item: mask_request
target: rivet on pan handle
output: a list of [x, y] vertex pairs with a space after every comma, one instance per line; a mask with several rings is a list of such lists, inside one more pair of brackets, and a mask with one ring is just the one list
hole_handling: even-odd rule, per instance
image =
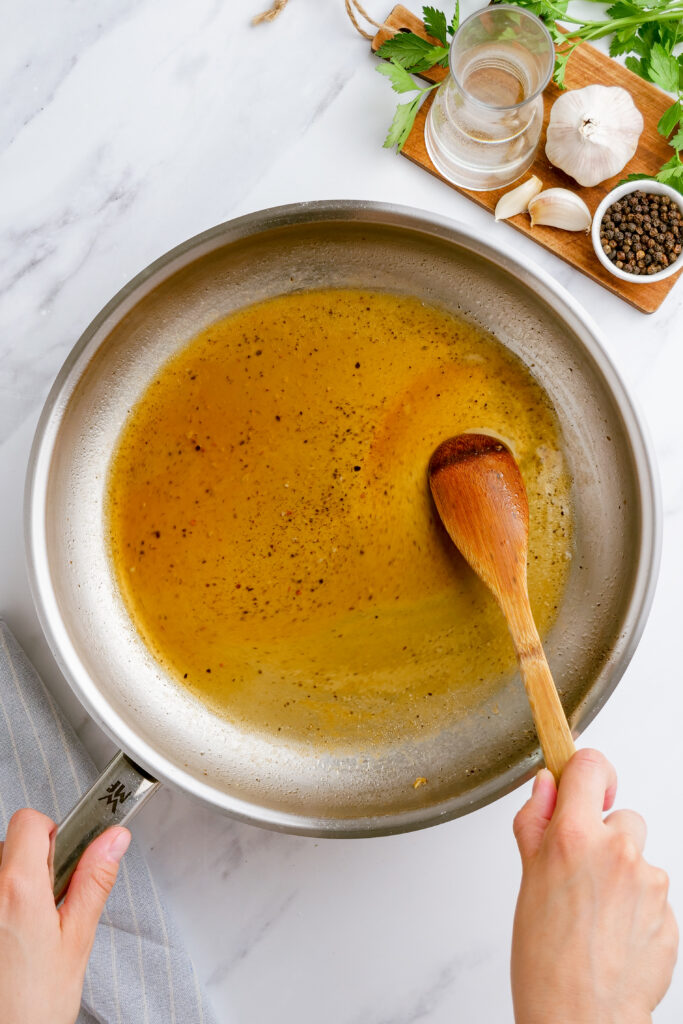
[[142, 805], [158, 788], [159, 782], [119, 751], [109, 763], [96, 781], [59, 825], [55, 837], [53, 861], [53, 890], [57, 904], [62, 899], [82, 854], [90, 842], [112, 825], [123, 825], [139, 810]]

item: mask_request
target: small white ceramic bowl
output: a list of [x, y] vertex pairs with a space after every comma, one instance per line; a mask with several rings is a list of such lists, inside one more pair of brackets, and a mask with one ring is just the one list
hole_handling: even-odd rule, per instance
[[645, 179], [620, 184], [608, 193], [599, 205], [593, 218], [591, 234], [594, 250], [601, 264], [615, 277], [634, 284], [644, 284], [653, 283], [673, 275], [683, 268], [683, 251], [673, 263], [655, 274], [649, 275], [634, 275], [617, 268], [606, 256], [600, 243], [600, 226], [606, 210], [615, 202], [627, 194], [640, 189], [644, 192], [669, 196], [683, 213], [683, 195], [667, 185], [652, 179]]

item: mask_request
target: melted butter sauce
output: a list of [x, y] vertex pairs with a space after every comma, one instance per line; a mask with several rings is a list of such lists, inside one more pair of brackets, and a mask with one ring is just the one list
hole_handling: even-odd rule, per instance
[[495, 433], [510, 444], [524, 476], [530, 507], [529, 588], [541, 634], [551, 625], [568, 571], [571, 528], [570, 480], [563, 457], [557, 419], [546, 396], [521, 362], [481, 329], [409, 297], [351, 290], [329, 290], [282, 296], [239, 311], [202, 333], [162, 368], [126, 421], [110, 468], [107, 511], [112, 565], [128, 612], [151, 651], [182, 685], [238, 726], [314, 747], [380, 746], [441, 729], [447, 718], [470, 712], [509, 680], [516, 666], [512, 645], [498, 606], [452, 546], [432, 507], [425, 470], [432, 450], [445, 438], [468, 429]]

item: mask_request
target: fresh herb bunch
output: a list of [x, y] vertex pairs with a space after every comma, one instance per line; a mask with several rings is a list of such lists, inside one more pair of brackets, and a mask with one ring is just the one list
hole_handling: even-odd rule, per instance
[[437, 45], [411, 32], [400, 32], [386, 41], [377, 51], [378, 55], [387, 59], [387, 63], [379, 65], [376, 70], [389, 79], [395, 92], [402, 94], [412, 92], [417, 94], [408, 102], [398, 105], [384, 144], [386, 148], [396, 147], [401, 151], [413, 125], [418, 110], [424, 97], [440, 83], [434, 83], [424, 87], [415, 82], [412, 75], [426, 71], [437, 65], [447, 67], [451, 39], [458, 27], [459, 21], [459, 0], [457, 0], [454, 13], [449, 22], [443, 12], [430, 6], [423, 7], [423, 21], [428, 34], [439, 41]]
[[[675, 153], [653, 177], [683, 192], [683, 54], [674, 54], [678, 42], [683, 43], [683, 0], [618, 0], [606, 9], [604, 19], [584, 20], [567, 13], [571, 0], [494, 0], [494, 2], [511, 2], [534, 13], [544, 21], [557, 47], [554, 81], [563, 89], [568, 60], [581, 43], [611, 36], [609, 52], [612, 57], [624, 55], [626, 66], [641, 77], [676, 95], [676, 99], [659, 120], [658, 131], [668, 141]], [[411, 73], [420, 73], [436, 65], [447, 67], [449, 41], [458, 26], [459, 16], [458, 6], [449, 24], [443, 12], [425, 6], [423, 16], [427, 32], [439, 41], [440, 45], [434, 45], [411, 32], [401, 32], [383, 44], [378, 53], [390, 62], [376, 69], [389, 78], [395, 91], [403, 94], [410, 91], [418, 93], [409, 103], [399, 105], [384, 145], [402, 150], [422, 100], [436, 85], [421, 87], [411, 78]], [[630, 175], [628, 180], [645, 178], [649, 175]], [[567, 25], [567, 32], [560, 29], [557, 22]]]
[[[679, 42], [683, 43], [683, 2], [679, 0], [618, 0], [606, 8], [605, 18], [597, 20], [583, 20], [568, 14], [569, 0], [510, 0], [513, 4], [527, 9], [542, 18], [557, 47], [554, 81], [563, 89], [568, 60], [581, 43], [611, 36], [609, 51], [611, 57], [625, 55], [625, 64], [632, 72], [676, 96], [676, 100], [664, 113], [657, 126], [660, 134], [668, 140], [675, 153], [655, 175], [629, 175], [626, 180], [638, 180], [652, 177], [683, 192], [683, 54], [675, 55], [674, 50]], [[557, 21], [565, 23], [567, 32], [558, 28]]]

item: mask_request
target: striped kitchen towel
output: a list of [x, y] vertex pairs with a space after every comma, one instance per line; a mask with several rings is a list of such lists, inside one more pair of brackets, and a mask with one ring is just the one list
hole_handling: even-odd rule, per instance
[[[133, 841], [122, 862], [118, 878], [99, 925], [86, 974], [81, 1009], [77, 1024], [214, 1024], [214, 1018], [202, 992], [194, 968], [143, 857]], [[96, 768], [6, 624], [0, 620], [0, 835], [4, 836], [11, 813], [26, 805], [41, 811], [59, 822], [96, 778]]]

